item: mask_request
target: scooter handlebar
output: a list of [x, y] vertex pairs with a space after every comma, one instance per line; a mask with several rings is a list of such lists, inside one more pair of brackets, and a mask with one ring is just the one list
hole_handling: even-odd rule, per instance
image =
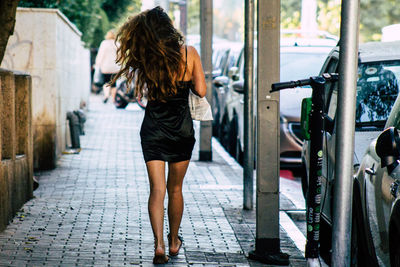
[[[276, 83], [272, 84], [270, 93], [275, 92], [283, 89], [299, 87], [309, 85], [311, 85], [311, 79], [316, 77], [312, 77], [309, 79], [305, 79], [301, 80], [284, 82]], [[325, 73], [321, 75], [326, 81], [327, 82], [333, 82], [338, 80], [339, 75], [336, 73]]]
[[293, 88], [308, 85], [310, 85], [310, 79], [304, 79], [302, 80], [293, 81], [285, 82], [275, 83], [271, 85], [272, 90], [269, 92], [273, 92], [288, 88]]

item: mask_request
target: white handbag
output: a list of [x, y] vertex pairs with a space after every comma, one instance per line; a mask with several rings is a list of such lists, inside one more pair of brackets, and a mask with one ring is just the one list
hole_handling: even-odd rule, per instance
[[196, 95], [190, 90], [189, 91], [189, 105], [191, 116], [193, 120], [204, 121], [209, 121], [213, 120], [212, 112], [211, 107], [206, 98], [204, 97], [200, 97]]

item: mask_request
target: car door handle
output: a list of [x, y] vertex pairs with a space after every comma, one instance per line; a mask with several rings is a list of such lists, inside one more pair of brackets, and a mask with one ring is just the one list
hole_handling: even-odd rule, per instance
[[372, 176], [376, 174], [375, 170], [372, 168], [374, 167], [370, 168], [366, 168], [365, 171], [366, 173]]

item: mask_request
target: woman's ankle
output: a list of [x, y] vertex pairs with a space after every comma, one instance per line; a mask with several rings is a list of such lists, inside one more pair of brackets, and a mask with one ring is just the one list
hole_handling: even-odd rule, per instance
[[159, 243], [156, 238], [155, 240], [155, 253], [156, 255], [165, 254], [165, 246], [164, 242], [160, 241]]

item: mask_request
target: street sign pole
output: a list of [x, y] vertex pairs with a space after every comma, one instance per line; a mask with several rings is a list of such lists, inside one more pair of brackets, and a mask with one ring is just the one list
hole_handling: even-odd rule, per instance
[[[206, 99], [212, 104], [212, 47], [213, 23], [213, 9], [212, 0], [200, 0], [200, 17], [201, 23], [200, 27], [201, 41], [201, 58], [206, 80], [207, 90]], [[212, 121], [202, 121], [200, 125], [200, 142], [199, 161], [212, 161], [212, 150], [211, 146], [212, 130]]]
[[245, 77], [244, 86], [244, 144], [243, 167], [243, 208], [247, 210], [253, 209], [253, 204], [254, 156], [254, 141], [255, 137], [254, 118], [254, 62], [254, 0], [245, 0], [245, 37], [244, 64], [244, 79]]
[[359, 11], [360, 0], [342, 0], [339, 66], [339, 90], [338, 94], [336, 152], [335, 154], [336, 162], [335, 169], [336, 179], [334, 188], [333, 209], [332, 250], [332, 266], [349, 266], [350, 264], [351, 225], [352, 203], [352, 189], [354, 138], [357, 76], [358, 54]]
[[256, 133], [257, 147], [257, 166], [256, 170], [257, 174], [256, 215], [256, 239], [255, 250], [249, 253], [249, 258], [269, 264], [289, 265], [288, 255], [281, 252], [280, 248], [279, 205], [279, 165], [280, 161], [279, 144], [279, 115], [279, 93], [270, 93], [271, 83], [279, 81], [280, 61], [280, 0], [273, 1], [258, 1], [257, 6], [257, 33], [258, 43], [257, 62], [258, 66], [257, 71], [258, 75], [257, 84], [257, 129]]

